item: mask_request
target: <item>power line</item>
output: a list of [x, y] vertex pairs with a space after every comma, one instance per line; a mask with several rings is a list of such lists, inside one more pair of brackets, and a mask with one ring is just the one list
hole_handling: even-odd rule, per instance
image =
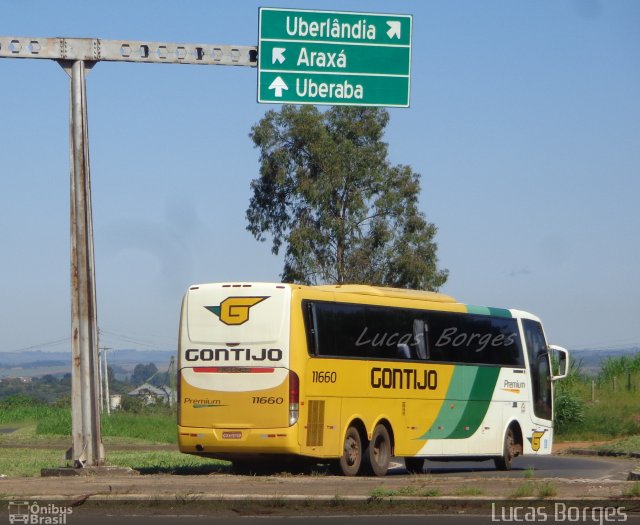
[[[128, 335], [124, 334], [121, 334], [107, 330], [99, 329], [99, 334], [107, 336], [109, 338], [114, 338], [118, 340], [137, 345], [155, 349], [164, 349], [158, 347], [164, 347], [165, 350], [168, 343], [165, 340], [164, 342], [154, 341], [147, 339], [143, 339]], [[172, 348], [170, 349], [175, 349], [175, 344], [171, 344]]]
[[[167, 340], [161, 341], [160, 340], [154, 341], [150, 339], [145, 339], [130, 335], [117, 333], [109, 330], [99, 329], [99, 334], [105, 336], [109, 339], [114, 339], [149, 348], [161, 350], [171, 350], [175, 349], [175, 343], [168, 343]], [[65, 337], [39, 343], [32, 344], [28, 346], [7, 350], [1, 352], [16, 353], [39, 349], [45, 349], [70, 343], [71, 337]]]
[[30, 346], [20, 348], [12, 350], [8, 350], [7, 352], [11, 352], [16, 353], [27, 351], [40, 348], [45, 348], [53, 346], [57, 346], [61, 344], [70, 342], [71, 338], [67, 337], [47, 342], [35, 344]]

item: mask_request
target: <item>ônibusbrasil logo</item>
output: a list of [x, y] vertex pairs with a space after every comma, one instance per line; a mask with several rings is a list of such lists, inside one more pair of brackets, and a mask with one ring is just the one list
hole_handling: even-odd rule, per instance
[[72, 507], [60, 506], [53, 503], [44, 504], [40, 504], [36, 502], [20, 501], [12, 501], [8, 503], [9, 520], [10, 524], [19, 523], [45, 525], [63, 525], [67, 524], [67, 516], [73, 513]]
[[250, 309], [259, 303], [269, 298], [269, 296], [261, 296], [257, 297], [228, 297], [217, 306], [205, 306], [205, 308], [214, 314], [226, 325], [239, 325], [243, 324], [249, 320]]

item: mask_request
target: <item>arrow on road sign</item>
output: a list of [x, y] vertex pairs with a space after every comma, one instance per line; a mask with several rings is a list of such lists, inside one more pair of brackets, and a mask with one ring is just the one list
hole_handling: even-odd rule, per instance
[[285, 59], [284, 54], [283, 54], [286, 50], [286, 48], [276, 47], [274, 47], [272, 51], [272, 63], [276, 63], [276, 61], [280, 63], [280, 64], [284, 63]]
[[391, 40], [394, 36], [400, 39], [401, 37], [401, 22], [399, 21], [387, 21], [387, 25], [391, 28], [387, 31], [387, 35]]
[[268, 89], [273, 89], [276, 97], [280, 98], [283, 95], [282, 90], [288, 90], [288, 88], [286, 84], [281, 77], [278, 76], [270, 85]]

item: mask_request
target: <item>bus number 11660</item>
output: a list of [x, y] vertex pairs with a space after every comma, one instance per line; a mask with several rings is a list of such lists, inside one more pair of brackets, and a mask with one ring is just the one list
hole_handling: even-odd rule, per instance
[[334, 371], [312, 371], [312, 383], [335, 383], [337, 379], [337, 373]]

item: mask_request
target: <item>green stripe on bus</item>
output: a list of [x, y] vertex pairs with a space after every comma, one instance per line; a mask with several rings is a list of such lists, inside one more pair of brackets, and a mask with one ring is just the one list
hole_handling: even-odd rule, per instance
[[466, 410], [467, 404], [470, 398], [475, 380], [479, 367], [471, 366], [456, 366], [453, 373], [445, 398], [438, 414], [430, 429], [423, 435], [416, 439], [443, 439], [448, 437], [457, 427]]
[[496, 317], [512, 318], [510, 310], [506, 309], [490, 307], [469, 305], [466, 305], [467, 311], [471, 314], [488, 315]]
[[471, 392], [469, 396], [469, 401], [466, 405], [465, 409], [455, 429], [446, 437], [452, 439], [461, 439], [469, 437], [474, 434], [483, 421], [492, 399], [496, 384], [500, 371], [500, 367], [480, 367], [477, 371]]

